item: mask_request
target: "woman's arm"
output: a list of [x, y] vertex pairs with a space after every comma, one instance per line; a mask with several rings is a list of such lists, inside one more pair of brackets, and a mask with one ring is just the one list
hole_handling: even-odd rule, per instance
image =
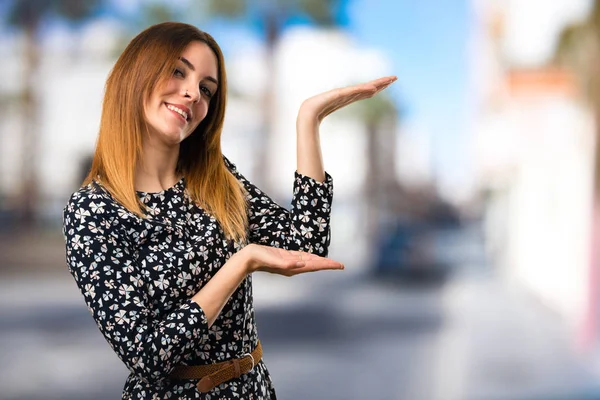
[[297, 171], [295, 172], [292, 205], [289, 211], [276, 203], [267, 195], [246, 179], [227, 158], [224, 158], [226, 166], [243, 185], [246, 191], [249, 208], [249, 242], [285, 249], [305, 251], [323, 256], [327, 255], [330, 242], [330, 217], [333, 194], [333, 184], [331, 176], [324, 172], [319, 137], [319, 126], [324, 117], [338, 109], [357, 100], [371, 97], [395, 81], [396, 77], [386, 77], [364, 84], [337, 89], [314, 96], [304, 101], [300, 109], [297, 120]]
[[124, 230], [114, 207], [92, 194], [78, 192], [71, 199], [64, 211], [64, 228], [67, 264], [99, 329], [109, 344], [131, 372], [146, 381], [162, 380], [167, 377], [173, 367], [193, 354], [195, 349], [202, 341], [209, 328], [207, 317], [201, 307], [191, 299], [173, 307], [167, 312], [158, 317], [147, 293], [158, 284], [164, 283], [149, 280], [136, 260], [135, 251], [128, 234]]
[[303, 273], [329, 269], [343, 269], [344, 267], [341, 263], [325, 258], [310, 254], [250, 244], [232, 256], [192, 299], [202, 308], [208, 321], [208, 326], [212, 325], [231, 296], [248, 274], [258, 271], [268, 272], [286, 276], [291, 276]]
[[322, 157], [319, 130], [320, 121], [312, 113], [304, 112], [302, 108], [296, 121], [297, 139], [297, 172], [301, 174], [312, 178], [319, 182], [325, 181], [325, 174]]
[[314, 96], [304, 101], [300, 108], [296, 122], [297, 138], [297, 171], [301, 174], [312, 178], [319, 182], [323, 182], [325, 177], [320, 144], [319, 125], [326, 116], [343, 107], [359, 100], [370, 98], [388, 86], [396, 80], [395, 75], [378, 79], [370, 82], [332, 90]]
[[333, 195], [333, 185], [332, 178], [326, 172], [324, 182], [319, 182], [308, 176], [295, 172], [292, 203], [292, 207], [289, 211], [275, 202], [267, 195], [246, 179], [228, 159], [224, 157], [225, 164], [229, 170], [243, 185], [247, 193], [246, 197], [249, 210], [249, 232], [248, 239], [252, 243], [291, 250], [300, 250], [326, 257], [330, 240], [330, 214]]

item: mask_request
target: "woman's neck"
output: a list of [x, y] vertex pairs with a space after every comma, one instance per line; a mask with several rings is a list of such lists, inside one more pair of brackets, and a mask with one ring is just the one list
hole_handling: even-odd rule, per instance
[[135, 178], [135, 190], [146, 192], [160, 192], [173, 186], [181, 179], [181, 175], [176, 172], [177, 163], [179, 154], [179, 146], [168, 148], [155, 146], [150, 143], [144, 143], [143, 146], [142, 156], [136, 165]]

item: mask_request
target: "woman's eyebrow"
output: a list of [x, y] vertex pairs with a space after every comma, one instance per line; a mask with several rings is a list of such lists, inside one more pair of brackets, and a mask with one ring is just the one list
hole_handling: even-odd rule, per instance
[[195, 71], [195, 68], [191, 62], [184, 57], [179, 57], [179, 61], [180, 60], [189, 68], [193, 71]]
[[[193, 64], [188, 60], [184, 57], [179, 57], [180, 62], [181, 61], [189, 68], [193, 71], [195, 71], [195, 68]], [[217, 79], [211, 76], [206, 76], [204, 79], [208, 80], [214, 83], [218, 86], [218, 82]]]

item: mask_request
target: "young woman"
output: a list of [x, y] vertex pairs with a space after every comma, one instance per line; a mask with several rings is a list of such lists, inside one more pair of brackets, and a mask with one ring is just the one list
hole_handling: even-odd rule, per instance
[[244, 178], [221, 152], [220, 139], [226, 103], [227, 82], [221, 49], [211, 36], [188, 24], [166, 23], [152, 26], [134, 38], [117, 61], [107, 81], [98, 140], [91, 169], [81, 188], [71, 196], [63, 214], [68, 266], [102, 334], [131, 372], [124, 387], [123, 399], [233, 399], [276, 399], [270, 376], [265, 365], [255, 323], [252, 296], [251, 273], [261, 271], [288, 276], [327, 269], [344, 269], [341, 263], [325, 258], [330, 240], [329, 216], [332, 197], [332, 178], [323, 170], [318, 133], [319, 123], [326, 115], [356, 100], [370, 97], [394, 81], [395, 77], [382, 78], [369, 83], [327, 92], [304, 101], [297, 118], [297, 167], [291, 212], [281, 207]]

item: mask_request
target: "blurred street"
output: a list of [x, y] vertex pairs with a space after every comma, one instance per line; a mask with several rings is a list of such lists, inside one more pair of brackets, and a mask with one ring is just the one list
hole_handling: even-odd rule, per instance
[[[362, 268], [348, 266], [345, 272], [325, 272], [290, 278], [255, 273], [255, 301], [259, 330], [265, 349], [265, 357], [281, 399], [371, 399], [450, 400], [509, 399], [513, 400], [594, 399], [591, 372], [570, 345], [572, 341], [558, 316], [524, 292], [508, 288], [487, 272], [480, 257], [471, 258], [477, 262], [463, 264], [447, 282], [411, 284], [389, 279], [385, 281], [370, 278]], [[0, 387], [2, 400], [73, 399], [119, 399], [127, 371], [100, 336], [65, 266], [55, 266], [53, 275], [8, 274], [0, 282]], [[472, 232], [462, 238], [476, 248], [477, 239]]]

